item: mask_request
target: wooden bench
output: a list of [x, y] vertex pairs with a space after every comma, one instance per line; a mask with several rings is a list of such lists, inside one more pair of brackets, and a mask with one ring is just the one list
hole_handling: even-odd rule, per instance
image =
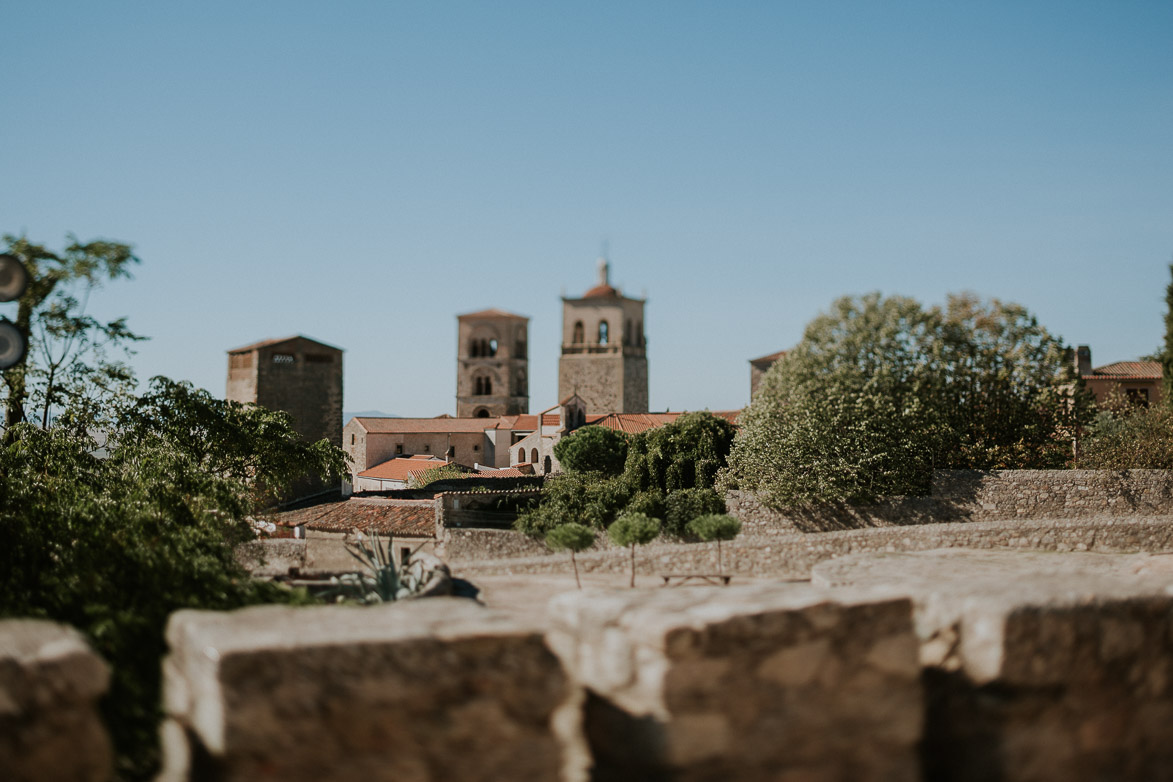
[[694, 580], [711, 585], [729, 585], [732, 575], [724, 574], [660, 574], [663, 581], [662, 586], [680, 586]]

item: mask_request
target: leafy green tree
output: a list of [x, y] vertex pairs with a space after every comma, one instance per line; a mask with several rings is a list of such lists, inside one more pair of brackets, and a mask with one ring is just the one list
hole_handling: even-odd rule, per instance
[[1143, 408], [1121, 399], [1121, 403], [1099, 413], [1081, 444], [1079, 467], [1089, 469], [1173, 469], [1173, 408], [1164, 404]]
[[661, 520], [649, 517], [641, 513], [628, 513], [621, 514], [608, 529], [608, 536], [617, 545], [631, 548], [631, 572], [630, 587], [635, 588], [635, 546], [647, 544], [660, 535], [661, 529]]
[[721, 542], [735, 539], [741, 530], [741, 522], [734, 517], [724, 514], [710, 514], [695, 518], [687, 525], [687, 531], [704, 542], [717, 541], [718, 557], [718, 574], [723, 573], [723, 568], [721, 550]]
[[76, 410], [85, 404], [102, 410], [101, 399], [128, 392], [132, 375], [125, 362], [130, 344], [143, 338], [130, 331], [122, 318], [104, 324], [85, 313], [90, 293], [106, 281], [130, 276], [130, 267], [139, 261], [129, 245], [103, 240], [82, 243], [70, 235], [68, 246], [59, 254], [19, 236], [4, 235], [4, 251], [20, 259], [29, 274], [29, 286], [18, 302], [15, 324], [29, 339], [29, 350], [24, 360], [4, 372], [4, 436], [15, 424], [32, 419], [47, 427], [54, 411], [66, 405]]
[[628, 437], [621, 432], [597, 425], [592, 425], [579, 428], [556, 443], [554, 447], [554, 454], [564, 469], [576, 472], [596, 472], [611, 477], [616, 476], [623, 472], [628, 450]]
[[666, 494], [679, 489], [702, 488], [713, 488], [718, 471], [724, 466], [734, 440], [736, 429], [730, 422], [706, 411], [683, 414], [672, 423], [637, 434], [630, 443], [624, 476], [634, 491], [642, 491], [654, 489]]
[[721, 485], [753, 490], [774, 506], [834, 501], [865, 502], [887, 495], [926, 493], [933, 469], [1055, 467], [1069, 461], [1071, 438], [1090, 412], [1087, 397], [1073, 375], [1062, 344], [1020, 306], [998, 302], [982, 303], [971, 296], [951, 296], [947, 309], [924, 309], [913, 299], [872, 294], [859, 298], [844, 297], [808, 325], [801, 343], [768, 371], [754, 400], [740, 418], [741, 429]]
[[554, 551], [569, 550], [576, 580], [576, 584], [580, 590], [581, 585], [575, 557], [576, 553], [590, 548], [595, 542], [595, 532], [586, 526], [573, 522], [569, 522], [555, 527], [548, 531], [545, 538], [548, 546]]
[[666, 500], [665, 531], [677, 535], [683, 535], [687, 526], [693, 519], [709, 514], [719, 514], [725, 511], [725, 503], [721, 495], [711, 488], [690, 488], [677, 490], [668, 494]]
[[597, 473], [579, 473], [569, 472], [547, 478], [543, 486], [540, 503], [537, 507], [520, 514], [513, 528], [532, 536], [543, 536], [552, 528], [574, 520], [599, 530], [606, 528], [626, 505], [631, 495], [631, 491], [623, 480], [618, 478], [609, 479]]

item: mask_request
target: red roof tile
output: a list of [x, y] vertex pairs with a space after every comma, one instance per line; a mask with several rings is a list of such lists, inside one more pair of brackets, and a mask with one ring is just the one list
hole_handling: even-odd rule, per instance
[[304, 525], [309, 530], [333, 532], [360, 532], [397, 536], [420, 537], [435, 537], [435, 511], [433, 500], [399, 500], [353, 497], [345, 500], [326, 503], [303, 509], [272, 514], [266, 518], [281, 527], [293, 527]]
[[458, 319], [471, 318], [496, 318], [503, 317], [521, 320], [529, 320], [528, 317], [505, 311], [495, 308], [491, 308], [485, 310], [458, 315]]
[[469, 433], [482, 432], [486, 429], [495, 427], [498, 419], [492, 418], [390, 418], [357, 417], [351, 420], [357, 421], [362, 428], [369, 433]]
[[771, 354], [750, 360], [750, 364], [756, 364], [765, 363], [772, 364], [787, 354], [788, 350], [782, 350]]
[[620, 297], [619, 291], [610, 285], [605, 284], [593, 287], [584, 294], [582, 298], [616, 298]]
[[528, 472], [524, 472], [518, 469], [512, 468], [490, 469], [484, 469], [477, 471], [476, 477], [501, 478], [525, 477], [534, 475], [532, 469]]
[[450, 463], [442, 459], [428, 459], [427, 457], [411, 456], [397, 457], [381, 463], [358, 474], [358, 477], [385, 480], [394, 480], [405, 481], [410, 477], [434, 468], [444, 466]]
[[1159, 362], [1149, 361], [1125, 361], [1118, 362], [1093, 369], [1091, 375], [1085, 377], [1089, 379], [1137, 380], [1160, 380], [1162, 376], [1162, 367]]
[[255, 350], [301, 339], [319, 346], [333, 350], [343, 352], [341, 348], [336, 347], [302, 335], [294, 335], [288, 337], [267, 339], [237, 348], [228, 350], [230, 354], [234, 353], [249, 352]]

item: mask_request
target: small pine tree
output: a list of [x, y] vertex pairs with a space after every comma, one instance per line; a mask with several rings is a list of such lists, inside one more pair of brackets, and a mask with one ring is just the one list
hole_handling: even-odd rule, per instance
[[547, 532], [545, 540], [548, 547], [552, 550], [569, 550], [577, 586], [581, 590], [581, 584], [575, 558], [575, 554], [592, 546], [595, 541], [595, 532], [585, 526], [574, 522], [569, 522], [555, 527]]
[[661, 529], [661, 523], [659, 519], [652, 518], [642, 513], [623, 513], [608, 529], [608, 535], [613, 542], [621, 546], [630, 547], [631, 553], [631, 577], [629, 586], [633, 588], [635, 584], [635, 546], [645, 544], [650, 542], [660, 535]]
[[718, 572], [720, 575], [723, 571], [721, 551], [721, 541], [734, 539], [741, 532], [741, 522], [734, 517], [724, 514], [710, 514], [696, 518], [687, 525], [687, 530], [703, 541], [716, 541], [718, 549]]

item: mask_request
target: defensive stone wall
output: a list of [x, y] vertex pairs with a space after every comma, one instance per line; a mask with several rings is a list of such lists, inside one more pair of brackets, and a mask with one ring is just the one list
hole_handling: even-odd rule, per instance
[[97, 712], [98, 699], [108, 690], [109, 669], [75, 629], [44, 621], [18, 619], [0, 621], [0, 778], [8, 782], [42, 782], [46, 780], [76, 780], [80, 782], [104, 782], [111, 776], [113, 759], [110, 741]]
[[750, 492], [731, 491], [726, 496], [727, 512], [741, 520], [746, 534], [771, 534], [777, 532], [812, 532], [932, 523], [1024, 519], [1062, 519], [1173, 515], [1173, 470], [995, 470], [991, 471], [937, 471], [933, 474], [931, 493], [929, 497], [893, 497], [868, 506], [831, 505], [815, 508], [776, 509], [766, 505]]
[[[1003, 548], [1063, 552], [1086, 551], [1125, 552], [1173, 552], [1173, 516], [1133, 518], [1104, 518], [1040, 521], [993, 521], [962, 524], [932, 524], [902, 527], [884, 527], [813, 534], [794, 533], [744, 537], [722, 544], [722, 559], [726, 573], [765, 578], [806, 579], [817, 563], [854, 553], [921, 551], [945, 548], [999, 549]], [[636, 548], [636, 572], [647, 575], [678, 573], [715, 572], [717, 560], [716, 543], [652, 544]], [[571, 573], [570, 557], [560, 554], [495, 560], [469, 559], [453, 562], [454, 575], [475, 580], [477, 575], [503, 575]], [[626, 549], [606, 549], [579, 554], [576, 561], [581, 572], [624, 573], [631, 568]]]

